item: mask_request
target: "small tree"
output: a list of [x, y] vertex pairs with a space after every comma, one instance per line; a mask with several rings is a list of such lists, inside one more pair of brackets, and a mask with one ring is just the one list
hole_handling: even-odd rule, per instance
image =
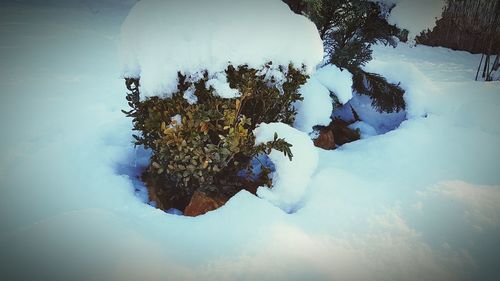
[[403, 98], [404, 90], [397, 85], [389, 83], [382, 76], [372, 73], [367, 73], [360, 68], [372, 59], [372, 45], [377, 43], [388, 44], [396, 46], [397, 42], [396, 37], [405, 42], [408, 32], [388, 23], [386, 18], [394, 6], [388, 6], [364, 0], [302, 0], [303, 8], [302, 13], [306, 14], [316, 25], [324, 44], [326, 64], [333, 64], [342, 69], [346, 69], [354, 75], [354, 88], [358, 93], [367, 95], [371, 97], [373, 106], [379, 110], [388, 112], [399, 111], [405, 108], [405, 103]]

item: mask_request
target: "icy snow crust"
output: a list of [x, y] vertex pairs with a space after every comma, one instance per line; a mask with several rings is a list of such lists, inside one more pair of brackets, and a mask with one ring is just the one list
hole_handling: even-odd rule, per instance
[[[410, 93], [408, 101], [413, 114], [396, 130], [346, 145], [335, 151], [323, 151], [310, 146], [319, 156], [316, 170], [303, 172], [310, 179], [300, 198], [300, 208], [290, 215], [267, 201], [241, 191], [222, 208], [195, 219], [166, 214], [140, 201], [138, 195], [145, 197], [136, 177], [147, 164], [149, 154], [131, 144], [131, 123], [119, 110], [127, 108], [123, 80], [118, 78], [121, 67], [116, 51], [120, 26], [128, 11], [119, 7], [99, 8], [99, 13], [70, 6], [75, 2], [67, 1], [64, 8], [3, 2], [0, 11], [0, 84], [2, 88], [0, 107], [0, 194], [0, 270], [3, 280], [326, 280], [498, 280], [498, 238], [500, 234], [500, 122], [500, 83], [473, 82], [480, 56], [441, 48], [417, 47], [375, 48], [372, 70], [401, 83]], [[372, 130], [362, 124], [355, 124], [368, 134]]]
[[[245, 64], [259, 70], [267, 63], [272, 62], [274, 66], [293, 64], [299, 68], [304, 64], [310, 73], [323, 57], [323, 49], [321, 40], [314, 24], [304, 17], [291, 12], [286, 4], [279, 0], [212, 0], [208, 1], [194, 0], [141, 0], [133, 8], [122, 26], [122, 41], [121, 46], [125, 77], [141, 77], [141, 91], [145, 96], [170, 94], [177, 90], [177, 72], [192, 76], [200, 71], [208, 70], [211, 77], [225, 70], [230, 63], [236, 66]], [[224, 97], [236, 97], [238, 93], [229, 89], [229, 85], [222, 79], [217, 78], [213, 80], [217, 93]]]

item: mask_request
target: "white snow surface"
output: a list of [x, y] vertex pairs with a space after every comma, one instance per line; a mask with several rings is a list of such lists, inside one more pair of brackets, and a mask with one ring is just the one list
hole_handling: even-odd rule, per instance
[[273, 150], [268, 156], [274, 164], [276, 169], [272, 176], [273, 186], [271, 189], [263, 186], [257, 190], [257, 195], [262, 198], [267, 200], [288, 213], [295, 211], [300, 203], [304, 196], [313, 172], [316, 170], [318, 159], [318, 152], [308, 134], [282, 123], [275, 123], [265, 124], [260, 125], [254, 131], [256, 138], [256, 145], [268, 142], [273, 141], [275, 133], [276, 134], [292, 145], [291, 149], [293, 156], [292, 161], [280, 151]]
[[299, 90], [303, 100], [295, 103], [294, 105], [297, 110], [297, 115], [293, 126], [304, 132], [309, 133], [313, 132], [313, 127], [317, 125], [322, 125], [327, 126], [331, 122], [331, 118], [333, 107], [333, 102], [330, 93], [336, 96], [341, 104], [345, 104], [352, 99], [352, 75], [349, 71], [340, 69], [336, 66], [331, 64], [322, 67], [317, 70]]
[[360, 133], [360, 137], [363, 139], [377, 135], [377, 130], [370, 125], [365, 122], [361, 121], [358, 121], [354, 123], [350, 125], [349, 124], [349, 128], [356, 130], [359, 130]]
[[227, 80], [227, 75], [223, 72], [219, 72], [214, 75], [214, 77], [207, 81], [206, 85], [207, 91], [211, 86], [214, 90], [215, 95], [219, 96], [223, 98], [235, 98], [240, 96], [241, 95], [238, 91], [238, 90], [230, 88], [230, 86]]
[[[115, 47], [119, 42], [120, 26], [128, 11], [122, 4], [98, 6], [98, 12], [66, 0], [62, 6], [3, 1], [0, 5], [0, 84], [2, 88], [0, 107], [0, 250], [0, 272], [4, 280], [498, 280], [498, 238], [500, 234], [500, 148], [500, 82], [473, 82], [480, 56], [438, 48], [422, 47], [375, 48], [373, 70], [388, 76], [391, 81], [400, 81], [410, 93], [408, 101], [413, 114], [395, 130], [345, 145], [334, 151], [318, 150], [318, 164], [294, 212], [289, 214], [268, 201], [241, 191], [223, 207], [200, 217], [192, 218], [167, 214], [147, 205], [144, 191], [137, 177], [148, 162], [149, 153], [132, 145], [131, 121], [119, 111], [127, 108], [124, 81], [119, 77], [122, 69]], [[276, 35], [289, 31], [283, 28]]]
[[[310, 73], [323, 57], [323, 49], [321, 40], [314, 24], [303, 16], [294, 14], [282, 0], [212, 0], [208, 1], [190, 0], [141, 0], [133, 8], [122, 26], [121, 51], [125, 77], [141, 77], [141, 92], [146, 96], [172, 94], [177, 88], [177, 72], [190, 75], [207, 70], [211, 76], [225, 70], [228, 64], [249, 66], [259, 70], [267, 63], [272, 62], [274, 66], [293, 64], [299, 68], [304, 64]], [[221, 96], [229, 92], [226, 88]], [[215, 82], [222, 87], [226, 87]]]
[[294, 106], [297, 110], [296, 118], [294, 123], [294, 127], [306, 133], [309, 133], [313, 131], [313, 127], [317, 125], [328, 125], [331, 121], [330, 117], [333, 109], [333, 102], [330, 96], [330, 91], [323, 85], [319, 81], [315, 76], [311, 76], [305, 84], [300, 87], [299, 92], [304, 100], [295, 103]]
[[[378, 59], [370, 61], [364, 68], [367, 72], [374, 72], [380, 74], [386, 78], [388, 82], [399, 84], [405, 91], [404, 99], [407, 104], [407, 112], [410, 117], [416, 117], [423, 116], [433, 110], [429, 107], [435, 106], [434, 105], [425, 101], [429, 96], [434, 97], [439, 95], [438, 89], [430, 77], [427, 76], [413, 64], [406, 62], [402, 59], [394, 62], [394, 58], [387, 58], [379, 57]], [[402, 45], [400, 49], [408, 48], [408, 45]]]
[[345, 104], [353, 97], [352, 92], [352, 86], [353, 82], [351, 73], [345, 69], [342, 70], [336, 66], [331, 64], [329, 64], [319, 69], [314, 75], [320, 82], [323, 85], [331, 92], [335, 94], [341, 104]]
[[409, 39], [412, 40], [423, 31], [428, 29], [432, 30], [436, 23], [437, 19], [441, 18], [443, 9], [445, 5], [445, 0], [371, 0], [374, 2], [382, 2], [396, 5], [390, 14], [388, 19], [389, 23], [394, 24], [401, 28], [406, 28], [409, 32]]

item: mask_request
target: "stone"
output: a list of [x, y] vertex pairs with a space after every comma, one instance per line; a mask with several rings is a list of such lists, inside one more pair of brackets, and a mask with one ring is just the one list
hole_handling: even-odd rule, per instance
[[319, 135], [314, 141], [314, 145], [317, 147], [327, 150], [331, 150], [335, 148], [336, 147], [334, 135], [332, 131], [328, 128], [323, 128], [325, 129], [320, 129], [319, 134]]
[[222, 206], [227, 202], [227, 199], [221, 197], [213, 198], [209, 196], [205, 193], [200, 191], [195, 191], [189, 203], [184, 211], [184, 215], [194, 217], [201, 215], [213, 210], [217, 209]]
[[340, 119], [334, 119], [330, 126], [328, 126], [332, 128], [332, 132], [334, 136], [335, 142], [338, 146], [355, 141], [360, 139], [360, 134], [355, 130], [349, 128], [350, 123], [347, 122]]

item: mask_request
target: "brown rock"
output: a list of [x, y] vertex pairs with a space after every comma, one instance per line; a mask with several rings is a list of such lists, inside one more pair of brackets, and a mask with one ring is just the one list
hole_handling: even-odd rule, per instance
[[360, 136], [358, 132], [349, 128], [350, 123], [347, 122], [339, 119], [334, 119], [330, 126], [328, 127], [332, 127], [332, 131], [334, 136], [335, 142], [337, 145], [341, 145], [355, 141], [360, 139]]
[[208, 195], [204, 193], [199, 191], [195, 191], [187, 207], [185, 208], [184, 213], [185, 216], [190, 216], [194, 217], [197, 216], [202, 215], [208, 212], [216, 209], [224, 205], [227, 201], [227, 199], [219, 197], [217, 198], [212, 198], [208, 196]]
[[314, 141], [314, 145], [317, 147], [322, 148], [326, 150], [331, 150], [335, 148], [336, 146], [333, 132], [330, 129], [326, 128], [320, 130], [319, 135]]

